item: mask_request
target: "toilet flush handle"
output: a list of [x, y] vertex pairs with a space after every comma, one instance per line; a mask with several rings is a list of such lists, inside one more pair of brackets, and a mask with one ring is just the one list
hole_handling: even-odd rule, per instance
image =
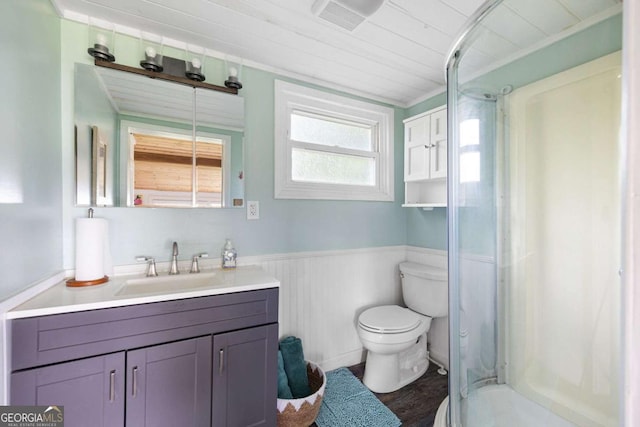
[[404, 275], [401, 271], [400, 275], [401, 279], [404, 279]]

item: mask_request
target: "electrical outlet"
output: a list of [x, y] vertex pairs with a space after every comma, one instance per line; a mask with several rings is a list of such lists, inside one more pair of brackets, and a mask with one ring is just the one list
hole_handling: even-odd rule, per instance
[[250, 220], [255, 220], [259, 219], [259, 202], [257, 201], [247, 201], [247, 219]]

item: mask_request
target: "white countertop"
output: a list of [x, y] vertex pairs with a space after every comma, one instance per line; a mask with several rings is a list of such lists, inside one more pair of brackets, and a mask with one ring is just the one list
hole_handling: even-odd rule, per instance
[[54, 285], [6, 313], [6, 319], [13, 319], [98, 309], [179, 299], [226, 294], [230, 293], [279, 287], [280, 282], [258, 266], [240, 266], [234, 269], [218, 269], [204, 270], [200, 273], [171, 276], [161, 273], [158, 277], [147, 278], [142, 274], [120, 275], [112, 278], [106, 283], [94, 286], [75, 288], [66, 286], [66, 282], [62, 281]]

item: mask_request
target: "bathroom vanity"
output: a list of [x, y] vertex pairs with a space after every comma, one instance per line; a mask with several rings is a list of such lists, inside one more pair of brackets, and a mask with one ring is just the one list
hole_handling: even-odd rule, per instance
[[[258, 267], [241, 267], [236, 270], [213, 272], [208, 288], [200, 283], [197, 289], [159, 293], [153, 291], [153, 279], [133, 295], [128, 286], [139, 279], [114, 281], [100, 289], [65, 289], [63, 284], [48, 290], [9, 313], [11, 334], [11, 405], [64, 405], [66, 426], [121, 426], [125, 425], [184, 426], [276, 426], [278, 318], [278, 282]], [[112, 299], [97, 299], [99, 294], [113, 294]], [[157, 283], [166, 285], [166, 278], [160, 277]], [[88, 294], [96, 294], [94, 302]], [[105, 307], [88, 309], [94, 305]]]

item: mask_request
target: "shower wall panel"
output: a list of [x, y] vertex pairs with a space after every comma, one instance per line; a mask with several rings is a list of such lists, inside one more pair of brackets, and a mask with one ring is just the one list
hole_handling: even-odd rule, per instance
[[507, 228], [512, 254], [505, 264], [511, 267], [506, 286], [507, 304], [507, 382], [517, 391], [581, 426], [617, 426], [619, 336], [620, 248], [619, 142], [620, 110], [620, 54], [615, 53], [516, 90], [508, 98], [510, 130], [507, 172], [510, 189], [508, 196], [510, 211]]

